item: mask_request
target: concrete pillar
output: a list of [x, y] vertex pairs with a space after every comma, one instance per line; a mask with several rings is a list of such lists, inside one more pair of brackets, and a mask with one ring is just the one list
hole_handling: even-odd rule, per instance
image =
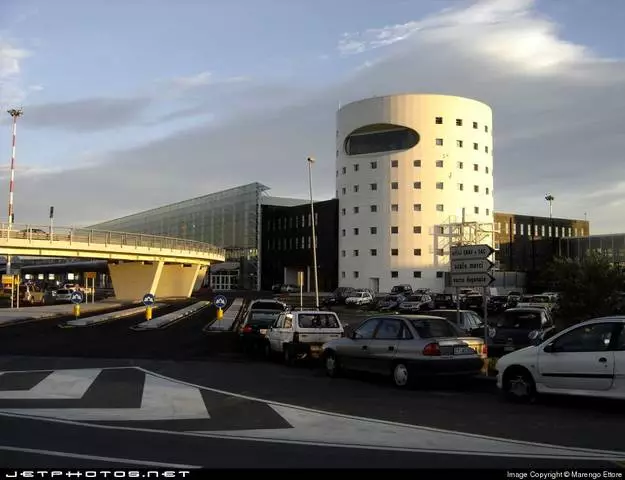
[[151, 293], [156, 295], [157, 288], [163, 271], [164, 263], [160, 262], [147, 263], [145, 262], [125, 262], [123, 263], [109, 263], [108, 268], [116, 298], [119, 300], [129, 300], [133, 301], [140, 300], [147, 293]]
[[164, 266], [157, 286], [155, 295], [157, 299], [180, 297], [187, 298], [192, 295], [200, 269], [200, 265], [191, 265], [187, 266], [180, 264], [168, 264]]

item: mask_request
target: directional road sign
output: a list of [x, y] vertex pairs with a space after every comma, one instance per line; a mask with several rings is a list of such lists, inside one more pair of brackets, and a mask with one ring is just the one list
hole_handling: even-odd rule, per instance
[[493, 276], [488, 273], [479, 273], [475, 274], [451, 274], [451, 287], [487, 287], [492, 284], [496, 280]]
[[490, 271], [493, 267], [494, 263], [487, 259], [475, 259], [471, 260], [457, 260], [451, 262], [451, 271], [452, 275], [457, 274], [462, 274], [485, 273]]
[[84, 300], [84, 295], [81, 291], [77, 290], [71, 293], [70, 301], [74, 304], [79, 304], [83, 302]]
[[214, 299], [214, 304], [219, 308], [223, 309], [227, 304], [227, 300], [225, 296], [221, 295], [217, 295]]
[[150, 293], [148, 293], [144, 295], [142, 299], [142, 303], [147, 307], [154, 305], [155, 301], [155, 297], [154, 294]]
[[474, 245], [459, 246], [451, 247], [450, 257], [452, 262], [456, 260], [485, 259], [494, 253], [494, 249], [490, 245], [484, 244]]

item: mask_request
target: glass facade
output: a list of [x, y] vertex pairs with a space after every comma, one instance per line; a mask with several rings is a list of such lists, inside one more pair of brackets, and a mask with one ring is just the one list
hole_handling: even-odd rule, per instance
[[590, 252], [598, 252], [608, 256], [614, 264], [618, 265], [625, 266], [625, 234], [610, 234], [606, 235], [595, 235], [587, 237], [569, 238], [564, 238], [560, 239], [560, 255], [574, 259], [582, 259]]
[[93, 225], [87, 228], [102, 230], [158, 235], [200, 241], [224, 248], [236, 252], [235, 256], [254, 256], [258, 245], [259, 225], [259, 207], [262, 193], [270, 189], [258, 182], [245, 185], [138, 213], [117, 219]]

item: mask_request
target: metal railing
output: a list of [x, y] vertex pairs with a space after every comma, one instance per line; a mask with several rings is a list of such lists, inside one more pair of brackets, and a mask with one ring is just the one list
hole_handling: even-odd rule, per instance
[[158, 250], [174, 250], [179, 252], [198, 253], [225, 256], [225, 250], [207, 243], [177, 238], [144, 234], [65, 227], [55, 227], [51, 230], [49, 226], [23, 225], [14, 224], [10, 226], [5, 223], [0, 225], [0, 240], [9, 240], [13, 239], [35, 242], [37, 246], [41, 246], [44, 241], [53, 244], [57, 242], [94, 245], [102, 245], [108, 247], [115, 247], [146, 248]]

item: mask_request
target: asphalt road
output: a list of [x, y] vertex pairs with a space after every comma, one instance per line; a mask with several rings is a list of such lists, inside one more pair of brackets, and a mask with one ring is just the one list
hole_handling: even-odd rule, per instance
[[[415, 391], [396, 390], [386, 380], [365, 376], [329, 379], [321, 369], [306, 365], [292, 367], [240, 355], [221, 345], [232, 340], [228, 335], [208, 337], [201, 332], [213, 313], [205, 311], [161, 331], [135, 332], [128, 328], [142, 320], [136, 316], [95, 327], [59, 329], [56, 321], [43, 321], [0, 329], [0, 371], [102, 368], [133, 365], [161, 375], [200, 386], [323, 411], [521, 441], [622, 452], [625, 460], [625, 419], [621, 403], [582, 399], [547, 398], [533, 405], [515, 405], [500, 401], [492, 383], [478, 380], [472, 385], [461, 387], [441, 383], [424, 385]], [[187, 436], [164, 433], [98, 429], [82, 425], [51, 423], [39, 419], [6, 417], [0, 404], [0, 433], [0, 439], [0, 464], [8, 466], [109, 466], [113, 463], [142, 466], [139, 461], [196, 466], [225, 467], [421, 467], [488, 467], [527, 468], [528, 459], [465, 455], [350, 449], [313, 445], [299, 445]], [[558, 468], [563, 466], [563, 460], [548, 461], [531, 458], [532, 467]], [[356, 312], [340, 316], [349, 326], [355, 326], [367, 315]], [[591, 468], [605, 465], [605, 461], [591, 465], [586, 461], [576, 464], [567, 459], [566, 465]], [[178, 307], [167, 307], [156, 315], [162, 315]]]

